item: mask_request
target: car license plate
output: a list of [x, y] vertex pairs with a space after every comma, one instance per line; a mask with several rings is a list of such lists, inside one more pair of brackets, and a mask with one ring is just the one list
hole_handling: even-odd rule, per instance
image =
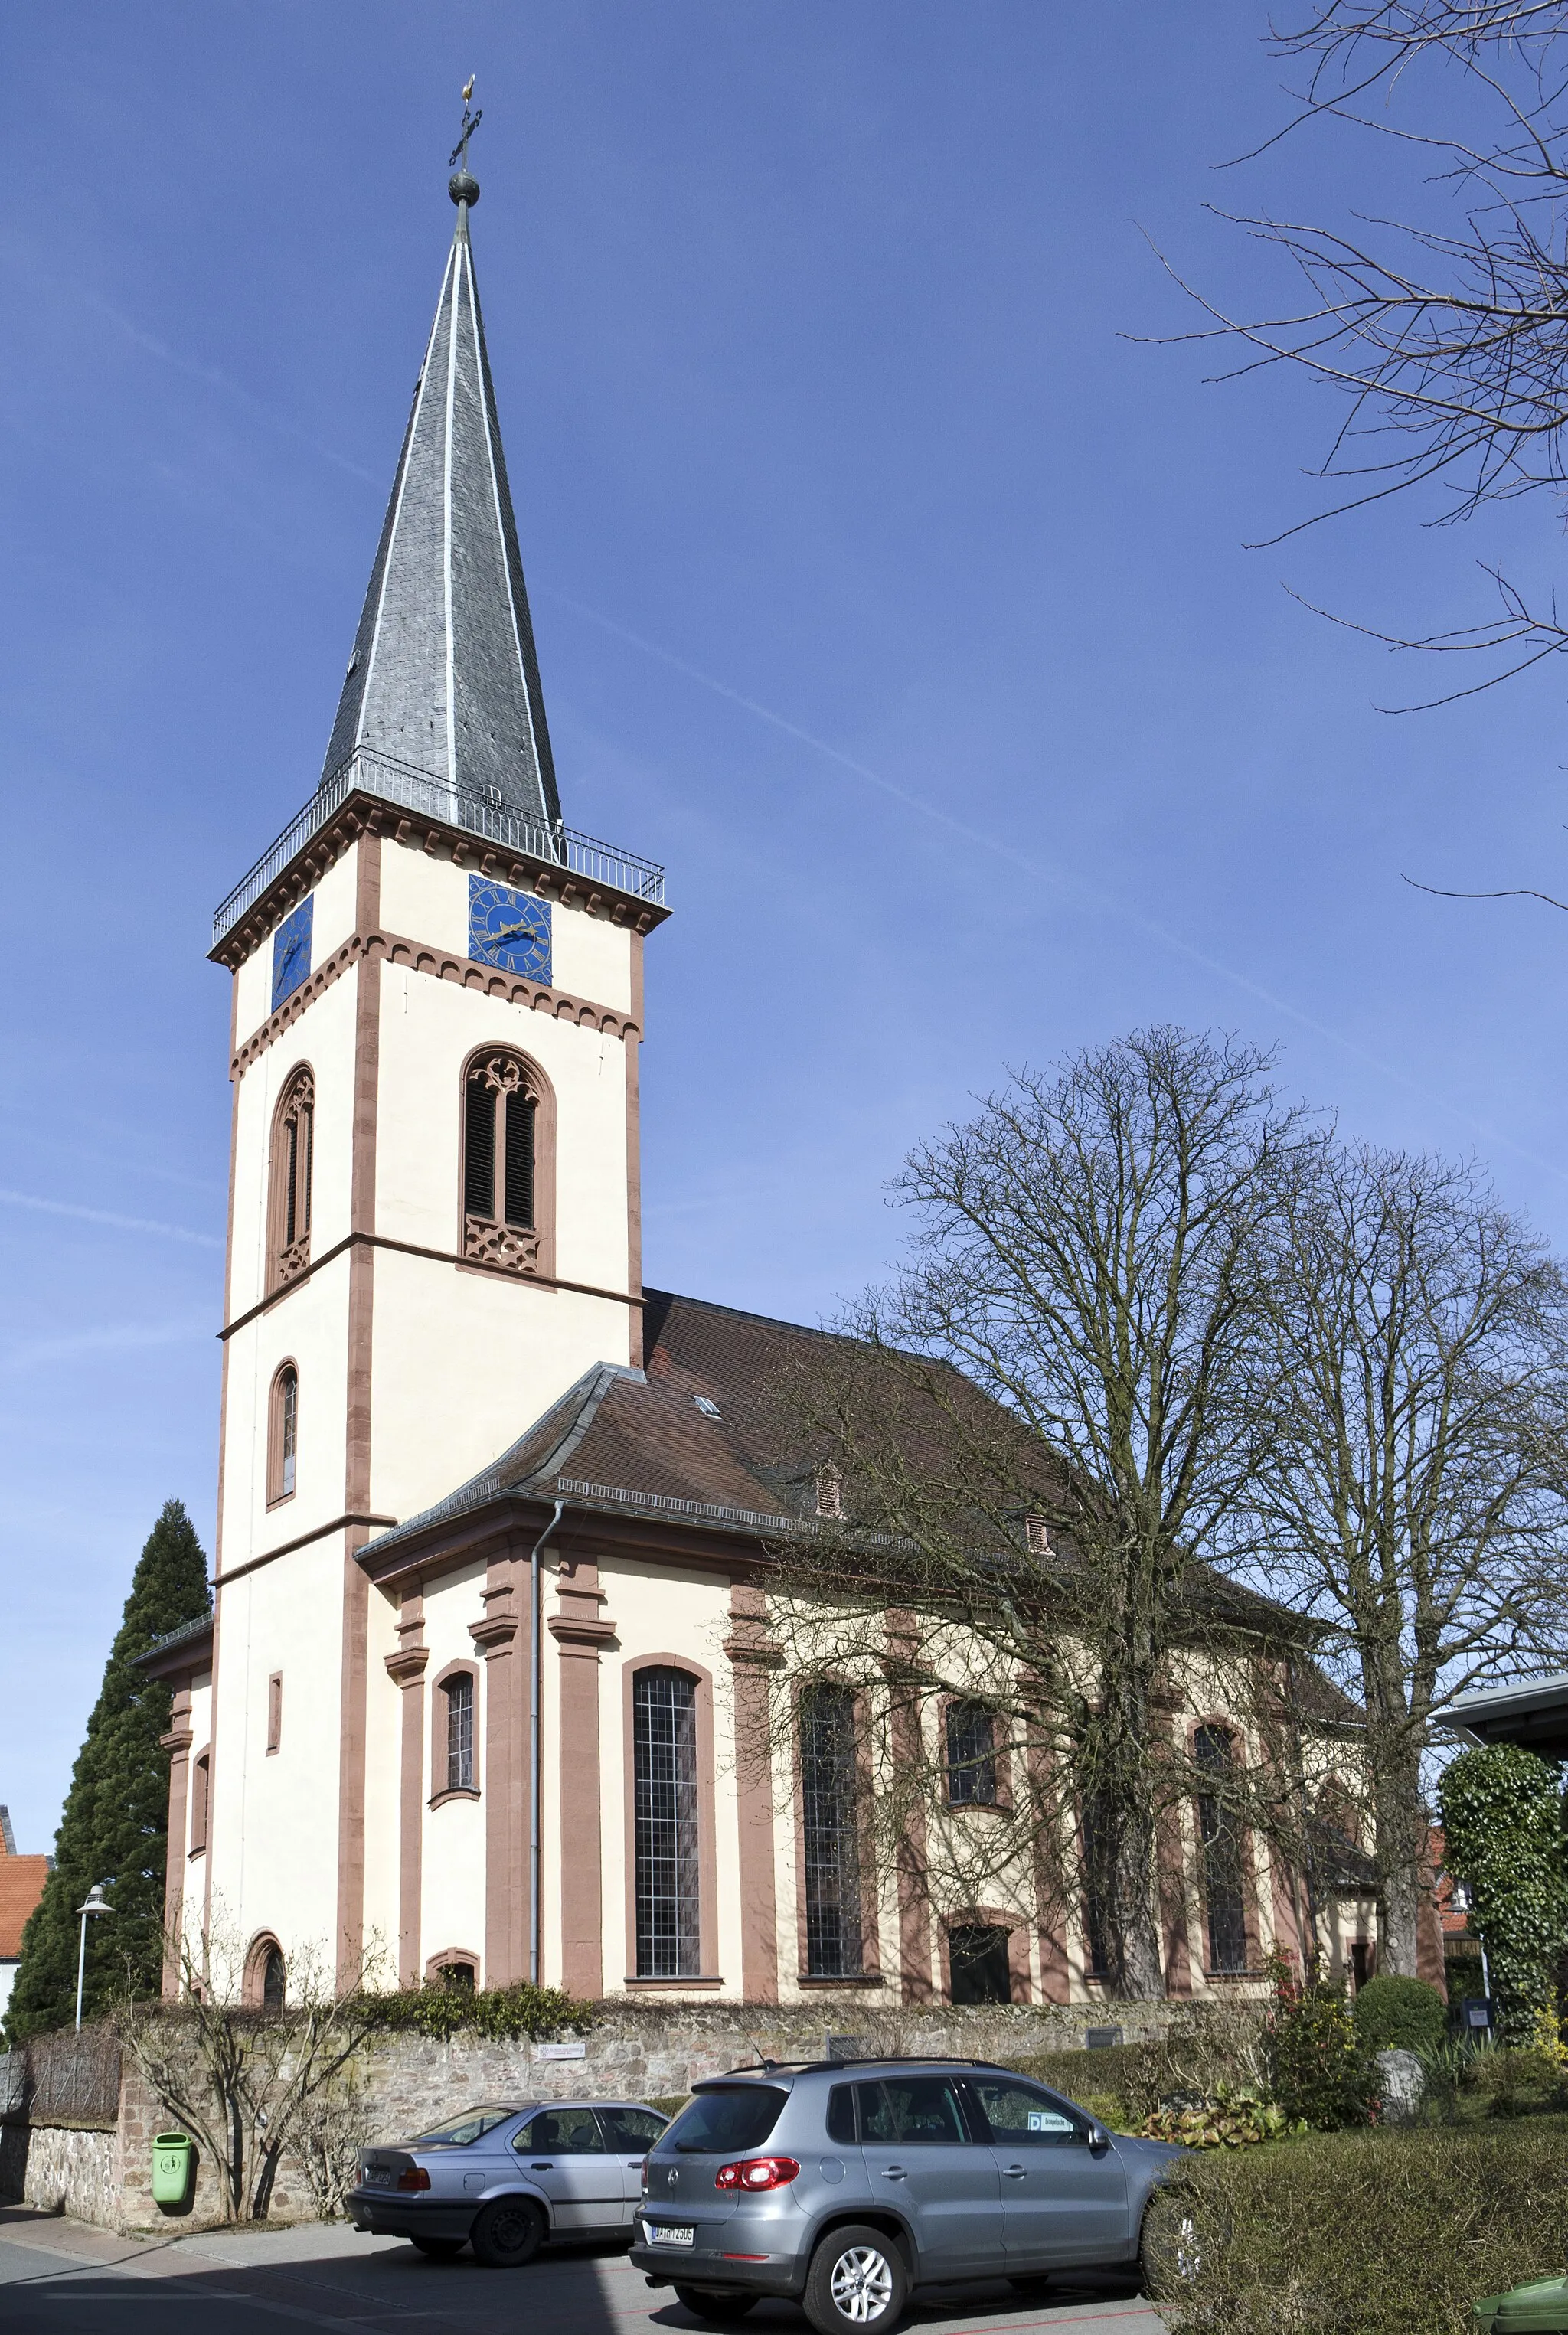
[[367, 2167], [364, 2175], [365, 2185], [392, 2186], [395, 2176], [393, 2171], [390, 2168], [379, 2167]]
[[648, 2243], [661, 2245], [691, 2247], [694, 2245], [694, 2224], [645, 2224], [648, 2233]]

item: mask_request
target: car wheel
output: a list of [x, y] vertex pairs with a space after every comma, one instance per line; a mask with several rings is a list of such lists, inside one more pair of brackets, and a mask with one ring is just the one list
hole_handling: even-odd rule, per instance
[[422, 2253], [433, 2259], [450, 2259], [460, 2253], [466, 2241], [458, 2238], [428, 2236], [416, 2234], [411, 2236], [410, 2243]]
[[901, 2319], [908, 2295], [908, 2278], [896, 2244], [883, 2233], [868, 2226], [849, 2225], [834, 2232], [819, 2244], [813, 2257], [800, 2305], [818, 2335], [847, 2335], [847, 2330], [871, 2330], [884, 2335]]
[[750, 2293], [696, 2288], [677, 2283], [674, 2287], [675, 2299], [692, 2314], [714, 2325], [723, 2325], [738, 2321], [750, 2311], [760, 2298]]
[[520, 2267], [532, 2260], [545, 2235], [545, 2222], [537, 2208], [524, 2198], [501, 2198], [485, 2206], [477, 2217], [469, 2238], [473, 2252], [479, 2263], [489, 2268]]
[[1153, 2299], [1175, 2296], [1190, 2288], [1207, 2266], [1213, 2250], [1212, 2238], [1220, 2233], [1206, 2231], [1200, 2218], [1197, 2201], [1189, 2192], [1177, 2188], [1156, 2191], [1145, 2212], [1140, 2233], [1138, 2266], [1143, 2291]]

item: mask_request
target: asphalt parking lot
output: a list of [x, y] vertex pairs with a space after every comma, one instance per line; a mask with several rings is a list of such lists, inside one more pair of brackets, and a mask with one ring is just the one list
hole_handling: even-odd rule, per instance
[[[449, 2328], [478, 2335], [516, 2335], [519, 2326], [557, 2335], [638, 2335], [644, 2328], [677, 2334], [696, 2325], [667, 2290], [651, 2291], [620, 2252], [599, 2247], [547, 2253], [521, 2272], [486, 2272], [466, 2256], [449, 2263], [431, 2262], [400, 2240], [366, 2238], [341, 2226], [200, 2235], [143, 2243], [18, 2207], [0, 2207], [0, 2321], [8, 2335], [193, 2335], [211, 2328], [222, 2335], [281, 2335], [282, 2325], [435, 2335]], [[1026, 2301], [1003, 2285], [988, 2285], [915, 2303], [905, 2324], [920, 2335], [1021, 2335], [1022, 2330], [1105, 2327], [1106, 2335], [1166, 2335], [1161, 2317], [1125, 2282], [1070, 2287]], [[789, 2305], [761, 2302], [743, 2324], [763, 2335], [807, 2335], [806, 2320]]]

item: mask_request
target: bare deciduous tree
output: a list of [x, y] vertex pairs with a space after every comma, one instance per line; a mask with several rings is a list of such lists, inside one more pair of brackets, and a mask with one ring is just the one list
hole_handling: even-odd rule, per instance
[[227, 2214], [232, 2220], [266, 2218], [281, 2158], [296, 2153], [318, 2206], [340, 2187], [345, 2136], [355, 2114], [353, 2063], [381, 2020], [382, 2007], [373, 1989], [378, 1979], [378, 1950], [371, 1949], [348, 1991], [339, 1992], [329, 1957], [307, 1949], [296, 1952], [288, 1965], [288, 2005], [278, 2011], [251, 2007], [242, 1998], [243, 1950], [225, 1933], [219, 1914], [199, 1955], [183, 1933], [175, 1943], [182, 1974], [181, 1999], [174, 2005], [132, 1999], [121, 2008], [119, 2023], [122, 2042], [163, 2107], [192, 2137], [217, 2174]]
[[1270, 1350], [1260, 1375], [1257, 1502], [1238, 1539], [1261, 1554], [1267, 1585], [1324, 1627], [1319, 1651], [1365, 1709], [1363, 1778], [1379, 1885], [1382, 1967], [1413, 1976], [1426, 1830], [1421, 1769], [1432, 1720], [1453, 1698], [1504, 1668], [1560, 1656], [1564, 1644], [1564, 1550], [1568, 1544], [1568, 1285], [1542, 1241], [1502, 1209], [1474, 1167], [1323, 1142], [1282, 1190]]
[[[1568, 0], [1317, 0], [1299, 23], [1273, 34], [1276, 49], [1307, 69], [1289, 131], [1331, 118], [1407, 146], [1449, 199], [1449, 217], [1423, 223], [1356, 218], [1337, 226], [1253, 216], [1238, 222], [1290, 260], [1309, 288], [1304, 304], [1281, 314], [1248, 321], [1194, 293], [1213, 320], [1211, 334], [1246, 344], [1242, 371], [1284, 361], [1302, 368], [1345, 395], [1348, 410], [1318, 475], [1346, 486], [1332, 510], [1352, 509], [1430, 480], [1450, 490], [1439, 518], [1466, 518], [1486, 503], [1568, 487]], [[1491, 686], [1568, 645], [1554, 598], [1543, 607], [1491, 567], [1501, 604], [1492, 622], [1415, 638], [1373, 631], [1388, 646], [1455, 655], [1498, 652], [1499, 668], [1428, 703]], [[1473, 133], [1411, 125], [1395, 105], [1446, 65], [1445, 94], [1472, 98]]]
[[[903, 1892], [934, 1875], [949, 1902], [978, 1904], [1003, 1890], [1076, 1891], [1079, 1855], [1111, 1990], [1137, 1998], [1164, 1988], [1157, 1874], [1163, 1810], [1192, 1788], [1172, 1723], [1171, 1675], [1201, 1641], [1205, 1658], [1254, 1678], [1267, 1621], [1194, 1555], [1224, 1536], [1260, 1464], [1252, 1388], [1264, 1292], [1259, 1266], [1274, 1184], [1304, 1139], [1301, 1119], [1274, 1100], [1263, 1053], [1166, 1027], [1079, 1055], [1053, 1075], [1020, 1074], [972, 1120], [914, 1152], [895, 1190], [916, 1221], [910, 1259], [888, 1289], [865, 1298], [783, 1390], [792, 1444], [832, 1463], [846, 1516], [783, 1545], [772, 1612], [794, 1683], [848, 1685], [874, 1708], [866, 1783], [877, 1854], [900, 1860]], [[1011, 1803], [981, 1829], [953, 1824], [953, 1744], [926, 1722], [946, 1698], [993, 1715], [992, 1754], [1011, 1770]]]

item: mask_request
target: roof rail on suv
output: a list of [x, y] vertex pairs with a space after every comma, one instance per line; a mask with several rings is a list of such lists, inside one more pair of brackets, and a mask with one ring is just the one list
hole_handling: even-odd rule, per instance
[[761, 2075], [782, 2072], [804, 2072], [886, 2065], [924, 2065], [975, 2068], [1008, 2075], [1018, 2072], [1001, 2064], [973, 2057], [920, 2053], [870, 2053], [846, 2058], [787, 2060], [760, 2057], [732, 2068], [721, 2076], [700, 2078], [696, 2089], [703, 2084], [723, 2080], [728, 2075]]

